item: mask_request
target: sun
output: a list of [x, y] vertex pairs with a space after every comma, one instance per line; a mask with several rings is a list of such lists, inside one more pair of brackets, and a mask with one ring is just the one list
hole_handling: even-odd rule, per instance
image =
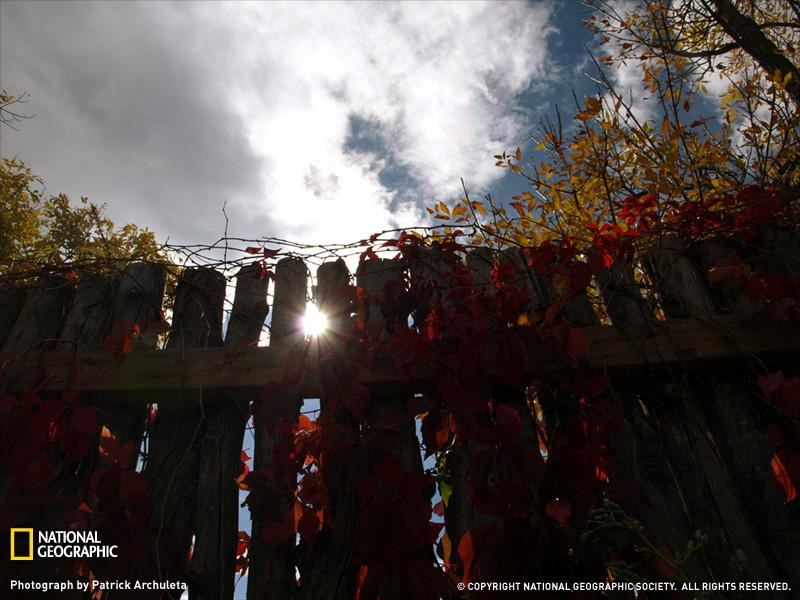
[[307, 337], [318, 337], [327, 329], [328, 321], [325, 315], [320, 312], [315, 304], [309, 302], [306, 306], [306, 311], [302, 320], [302, 324], [304, 332]]

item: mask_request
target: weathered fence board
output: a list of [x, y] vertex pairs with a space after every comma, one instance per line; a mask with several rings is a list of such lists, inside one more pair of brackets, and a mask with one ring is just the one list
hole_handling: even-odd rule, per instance
[[4, 346], [12, 329], [25, 302], [26, 290], [21, 286], [10, 284], [0, 286], [0, 313], [0, 350]]
[[[161, 310], [166, 283], [166, 270], [162, 266], [150, 263], [132, 263], [125, 268], [121, 275], [114, 304], [112, 322], [138, 324], [141, 331], [146, 331], [148, 327], [161, 321]], [[118, 397], [124, 402], [124, 406], [108, 413], [106, 423], [111, 431], [121, 443], [141, 440], [144, 431], [149, 399], [126, 397], [122, 394]], [[139, 346], [146, 348], [156, 348], [156, 338], [141, 338]]]
[[286, 390], [263, 395], [254, 403], [253, 411], [255, 432], [254, 469], [269, 472], [273, 478], [254, 488], [249, 503], [252, 520], [252, 529], [247, 596], [249, 600], [293, 598], [296, 593], [296, 577], [293, 559], [294, 537], [280, 544], [271, 545], [263, 536], [264, 527], [271, 522], [280, 522], [291, 507], [290, 491], [295, 482], [284, 480], [279, 472], [276, 457], [291, 440], [291, 431], [286, 431], [286, 426], [297, 421], [302, 398], [301, 387], [288, 382], [286, 378], [302, 365], [303, 339], [301, 320], [305, 312], [307, 297], [307, 268], [301, 259], [285, 258], [279, 261], [275, 269], [275, 287], [272, 319], [270, 329], [270, 348], [285, 351], [290, 358], [289, 371], [284, 371], [273, 381], [287, 381]]
[[[151, 502], [151, 520], [155, 535], [154, 557], [158, 576], [166, 580], [184, 572], [194, 530], [198, 491], [198, 480], [203, 436], [205, 428], [205, 391], [200, 388], [195, 390], [175, 390], [180, 401], [159, 404], [150, 435], [143, 476]], [[185, 354], [201, 347], [218, 347], [221, 343], [225, 278], [219, 273], [210, 269], [186, 269], [182, 274], [176, 290], [173, 322], [166, 347]], [[171, 596], [178, 597], [180, 592], [168, 592]]]
[[48, 343], [52, 344], [60, 331], [72, 292], [71, 283], [62, 277], [45, 275], [39, 278], [36, 282], [27, 292], [24, 304], [21, 309], [14, 325], [9, 334], [3, 349], [7, 353], [19, 353], [31, 350], [42, 344]]
[[[234, 569], [238, 534], [239, 489], [235, 482], [241, 471], [240, 459], [244, 432], [249, 414], [248, 402], [258, 397], [254, 394], [247, 395], [246, 390], [217, 390], [219, 401], [206, 405], [206, 427], [201, 445], [194, 550], [188, 576], [191, 598], [201, 600], [213, 600], [233, 597], [236, 573]], [[260, 275], [261, 268], [258, 264], [242, 267], [237, 275], [235, 295], [225, 338], [225, 346], [242, 350], [257, 343], [268, 311], [267, 298], [269, 279]]]
[[[329, 491], [330, 509], [332, 513], [332, 526], [319, 533], [312, 548], [302, 547], [298, 565], [302, 583], [299, 595], [300, 600], [350, 600], [356, 588], [358, 572], [353, 562], [358, 505], [357, 490], [351, 485], [343, 485], [334, 474], [323, 472], [322, 476]], [[316, 304], [328, 320], [326, 334], [315, 342], [319, 359], [318, 380], [321, 386], [320, 407], [329, 409], [326, 425], [333, 425], [333, 435], [340, 439], [348, 437], [354, 441], [358, 434], [358, 425], [350, 414], [340, 406], [335, 409], [328, 405], [329, 394], [334, 393], [348, 367], [348, 350], [353, 341], [347, 338], [348, 327], [355, 298], [350, 285], [350, 274], [343, 260], [321, 264], [317, 272]]]

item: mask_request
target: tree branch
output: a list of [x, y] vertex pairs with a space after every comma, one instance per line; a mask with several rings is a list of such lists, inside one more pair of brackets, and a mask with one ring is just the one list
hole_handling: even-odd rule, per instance
[[800, 109], [800, 71], [777, 47], [763, 32], [756, 22], [739, 11], [730, 0], [711, 0], [715, 8], [712, 12], [713, 17], [724, 30], [729, 35], [771, 76], [778, 70], [783, 76], [790, 74], [791, 78], [785, 83], [785, 89]]

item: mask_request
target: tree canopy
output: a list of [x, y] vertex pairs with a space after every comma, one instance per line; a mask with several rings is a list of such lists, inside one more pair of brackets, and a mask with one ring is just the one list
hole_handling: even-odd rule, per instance
[[[71, 263], [75, 265], [141, 258], [160, 258], [160, 248], [152, 231], [134, 224], [117, 227], [104, 213], [105, 206], [92, 203], [84, 196], [75, 204], [65, 193], [46, 196], [43, 190], [43, 180], [17, 157], [3, 157], [0, 161], [0, 204], [4, 207], [0, 217], [0, 274], [20, 273], [48, 265]], [[27, 116], [17, 111], [14, 105], [24, 102], [25, 96], [13, 96], [4, 91], [0, 97], [0, 124], [11, 127]]]

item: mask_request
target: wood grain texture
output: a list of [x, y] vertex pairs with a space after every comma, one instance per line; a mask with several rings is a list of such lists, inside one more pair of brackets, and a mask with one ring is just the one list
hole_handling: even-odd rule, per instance
[[[236, 577], [235, 562], [239, 526], [239, 489], [235, 482], [241, 471], [240, 455], [246, 423], [249, 415], [248, 402], [258, 396], [245, 390], [219, 392], [218, 401], [206, 406], [206, 426], [201, 444], [198, 483], [197, 511], [194, 525], [195, 537], [193, 556], [189, 569], [189, 593], [191, 600], [229, 600], [233, 598]], [[268, 312], [267, 298], [269, 278], [259, 277], [260, 265], [247, 265], [237, 273], [235, 295], [224, 342], [226, 347], [243, 350], [257, 343]]]

